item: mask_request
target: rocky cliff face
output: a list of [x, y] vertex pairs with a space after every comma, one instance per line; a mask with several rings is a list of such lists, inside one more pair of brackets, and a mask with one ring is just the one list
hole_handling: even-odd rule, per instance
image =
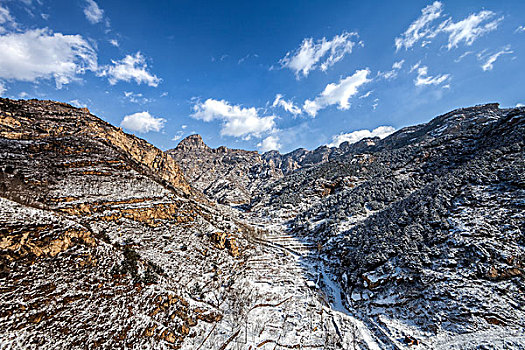
[[[11, 101], [4, 99], [0, 99], [0, 107], [2, 111], [0, 118], [0, 137], [12, 140], [58, 140], [79, 139], [108, 145], [123, 158], [127, 158], [138, 171], [153, 176], [186, 194], [190, 193], [190, 188], [177, 164], [163, 152], [149, 144], [145, 141], [134, 136], [130, 135], [90, 114], [87, 109], [75, 109], [68, 105], [49, 101]], [[86, 148], [85, 156], [89, 158], [89, 148]]]
[[211, 199], [220, 203], [231, 204], [247, 204], [256, 188], [263, 183], [267, 183], [284, 176], [280, 168], [262, 158], [257, 152], [232, 149], [221, 147], [214, 149], [207, 146], [199, 135], [191, 135], [180, 142], [178, 146], [174, 149], [167, 151], [181, 166], [189, 182], [196, 188], [201, 191]]

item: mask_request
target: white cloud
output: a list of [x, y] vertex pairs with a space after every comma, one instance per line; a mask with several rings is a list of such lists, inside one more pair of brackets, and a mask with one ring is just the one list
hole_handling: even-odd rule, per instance
[[75, 99], [70, 101], [69, 100], [69, 104], [75, 107], [80, 108], [84, 108], [88, 106], [86, 104], [82, 102], [77, 99]]
[[491, 11], [482, 11], [478, 13], [469, 15], [466, 19], [455, 23], [450, 19], [442, 23], [439, 30], [449, 34], [448, 49], [457, 47], [460, 42], [464, 41], [467, 46], [469, 46], [477, 39], [487, 33], [497, 29], [498, 24], [503, 18], [501, 17], [497, 19], [487, 22], [488, 20], [493, 18], [495, 14]]
[[378, 72], [378, 77], [381, 77], [388, 80], [396, 78], [400, 69], [401, 69], [405, 61], [406, 60], [402, 60], [393, 63], [392, 68], [391, 70], [383, 73], [384, 72]]
[[461, 55], [456, 59], [453, 61], [457, 63], [459, 62], [469, 55], [473, 53], [473, 51], [467, 51]]
[[394, 63], [392, 66], [393, 69], [399, 69], [397, 70], [401, 69], [405, 61], [404, 58], [403, 60], [395, 62]]
[[97, 54], [90, 44], [79, 35], [64, 35], [60, 33], [54, 33], [47, 29], [36, 29], [20, 33], [10, 33], [0, 37], [0, 78], [34, 82], [39, 79], [54, 79], [57, 87], [61, 88], [63, 84], [79, 79], [77, 75], [84, 74], [86, 70], [96, 71], [97, 67]]
[[433, 85], [438, 85], [444, 82], [449, 79], [450, 75], [448, 74], [443, 74], [432, 77], [433, 76], [428, 76], [428, 67], [426, 66], [419, 66], [419, 62], [417, 65], [412, 67], [412, 71], [413, 70], [417, 69], [418, 74], [414, 82], [416, 86]]
[[295, 105], [292, 101], [288, 101], [284, 100], [282, 95], [281, 94], [277, 94], [275, 99], [272, 105], [274, 108], [278, 106], [282, 107], [284, 110], [294, 115], [295, 116], [301, 114], [302, 112], [301, 108]]
[[181, 125], [181, 129], [184, 130], [187, 128], [187, 125]]
[[119, 47], [119, 42], [115, 39], [110, 39], [109, 42], [112, 46], [117, 47]]
[[242, 107], [238, 105], [232, 105], [228, 102], [223, 100], [208, 99], [203, 103], [196, 103], [193, 108], [194, 112], [190, 117], [207, 122], [214, 120], [220, 120], [223, 122], [221, 131], [221, 135], [240, 137], [260, 136], [261, 133], [274, 129], [275, 125], [275, 116], [268, 116], [260, 117], [256, 108], [253, 107], [249, 108]]
[[421, 61], [419, 61], [411, 67], [409, 71], [411, 73], [420, 67]]
[[413, 22], [401, 36], [402, 37], [395, 38], [396, 51], [403, 47], [407, 49], [413, 46], [419, 40], [430, 35], [431, 36], [434, 30], [430, 25], [434, 21], [441, 16], [442, 10], [442, 2], [436, 1], [432, 4], [427, 6], [421, 10], [421, 16]]
[[185, 132], [181, 130], [177, 132], [171, 140], [173, 141], [177, 141], [183, 137], [184, 133]]
[[247, 54], [247, 55], [238, 60], [238, 64], [241, 64], [251, 57], [252, 58], [257, 58], [260, 56], [257, 54]]
[[393, 133], [396, 129], [391, 126], [379, 126], [371, 131], [366, 129], [362, 130], [358, 130], [353, 132], [347, 133], [343, 133], [336, 135], [332, 137], [332, 142], [326, 145], [329, 147], [339, 147], [340, 144], [344, 142], [348, 142], [351, 144], [359, 141], [365, 138], [369, 138], [378, 137], [383, 138]]
[[489, 56], [478, 55], [478, 59], [486, 61], [482, 64], [481, 68], [482, 66], [483, 71], [489, 71], [493, 69], [493, 65], [495, 62], [501, 55], [514, 53], [512, 52], [514, 51], [510, 50], [510, 45], [507, 45], [501, 50]]
[[142, 104], [146, 103], [151, 102], [151, 100], [147, 98], [144, 97], [142, 93], [137, 93], [125, 91], [124, 94], [125, 98], [127, 98], [130, 102], [135, 103]]
[[261, 152], [265, 152], [273, 150], [278, 150], [281, 148], [281, 144], [279, 142], [279, 137], [275, 136], [268, 136], [261, 142], [257, 144], [257, 146]]
[[94, 0], [86, 0], [86, 6], [84, 9], [84, 13], [89, 22], [93, 24], [99, 23], [103, 18], [104, 14], [104, 12], [98, 5]]
[[521, 25], [523, 26], [519, 26], [515, 31], [516, 32], [525, 32], [525, 25]]
[[374, 104], [372, 106], [373, 110], [376, 110], [379, 104], [379, 102], [378, 104], [379, 100], [377, 97], [374, 101]]
[[497, 29], [499, 23], [504, 17], [494, 19], [495, 13], [487, 10], [471, 14], [465, 19], [455, 22], [449, 17], [438, 25], [433, 25], [436, 19], [441, 18], [443, 3], [436, 1], [432, 4], [427, 6], [423, 9], [420, 17], [410, 25], [408, 29], [399, 37], [395, 38], [396, 51], [403, 47], [407, 49], [415, 45], [418, 41], [422, 41], [421, 47], [424, 47], [431, 43], [431, 39], [442, 33], [448, 35], [448, 42], [447, 46], [449, 50], [458, 46], [463, 41], [468, 47], [477, 39], [487, 33]]
[[142, 133], [146, 133], [150, 131], [154, 131], [159, 132], [163, 127], [166, 121], [165, 119], [153, 117], [149, 112], [145, 111], [146, 112], [140, 112], [125, 116], [120, 125], [122, 127], [131, 131]]
[[16, 24], [13, 18], [10, 13], [9, 9], [0, 5], [0, 34], [4, 33], [6, 30], [4, 27], [4, 25], [16, 26]]
[[350, 107], [349, 99], [353, 96], [358, 93], [358, 88], [362, 85], [370, 81], [367, 77], [371, 72], [367, 69], [357, 71], [352, 75], [340, 80], [339, 84], [332, 83], [327, 85], [322, 93], [313, 100], [306, 100], [302, 109], [314, 118], [317, 115], [318, 111], [331, 105], [338, 105], [338, 109], [345, 110]]
[[525, 107], [525, 104], [519, 103], [518, 104], [517, 102], [516, 107]]
[[144, 83], [153, 87], [157, 87], [161, 80], [160, 78], [148, 72], [148, 66], [144, 57], [139, 51], [134, 55], [128, 55], [120, 61], [116, 61], [112, 60], [112, 65], [103, 66], [98, 75], [101, 76], [107, 76], [110, 84], [114, 85], [119, 81], [124, 81], [129, 82], [133, 80], [138, 84]]
[[318, 68], [323, 71], [325, 71], [343, 58], [346, 54], [351, 53], [353, 48], [357, 43], [351, 40], [358, 37], [357, 33], [352, 33], [344, 32], [340, 35], [336, 35], [332, 40], [328, 40], [324, 37], [314, 43], [313, 38], [304, 39], [300, 46], [296, 51], [287, 53], [279, 62], [283, 68], [288, 68], [294, 71], [297, 78], [302, 74], [304, 77], [308, 76], [309, 72]]
[[359, 99], [363, 99], [368, 97], [375, 91], [373, 90], [369, 90], [368, 92], [360, 96], [359, 95]]
[[5, 93], [7, 90], [4, 83], [0, 81], [0, 95]]

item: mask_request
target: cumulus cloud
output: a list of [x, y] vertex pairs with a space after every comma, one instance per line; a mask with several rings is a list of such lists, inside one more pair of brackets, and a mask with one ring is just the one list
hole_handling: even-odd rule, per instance
[[285, 57], [280, 60], [281, 67], [290, 69], [295, 72], [296, 77], [299, 79], [300, 75], [307, 76], [311, 70], [319, 69], [325, 71], [343, 58], [347, 54], [351, 53], [353, 48], [358, 43], [351, 39], [358, 37], [357, 33], [352, 33], [344, 32], [340, 35], [333, 36], [332, 40], [328, 40], [324, 37], [320, 40], [314, 42], [313, 38], [304, 39], [299, 48], [292, 52], [288, 52]]
[[159, 132], [163, 127], [166, 121], [164, 118], [159, 118], [153, 117], [149, 112], [145, 111], [125, 116], [120, 124], [120, 126], [131, 131], [142, 133], [146, 133], [152, 131]]
[[112, 60], [112, 65], [103, 66], [98, 75], [101, 76], [107, 76], [110, 84], [114, 85], [119, 81], [124, 81], [129, 82], [133, 80], [138, 84], [144, 83], [153, 87], [157, 87], [161, 80], [157, 76], [150, 73], [144, 56], [139, 51], [134, 55], [128, 55], [119, 61]]
[[39, 79], [54, 79], [57, 87], [60, 88], [65, 84], [78, 79], [78, 75], [84, 74], [86, 70], [97, 71], [97, 54], [90, 44], [79, 35], [66, 35], [59, 33], [54, 33], [48, 29], [37, 29], [24, 32], [7, 34], [0, 37], [0, 78], [33, 82]]
[[525, 104], [519, 103], [518, 104], [517, 102], [516, 107], [525, 107]]
[[468, 47], [477, 39], [487, 33], [495, 30], [502, 19], [502, 17], [489, 21], [487, 20], [494, 18], [495, 14], [491, 11], [482, 11], [478, 13], [470, 15], [465, 19], [455, 23], [450, 19], [441, 24], [439, 30], [449, 34], [448, 49], [458, 47], [458, 44], [463, 41]]
[[393, 133], [396, 129], [391, 126], [379, 126], [371, 131], [366, 129], [362, 130], [358, 130], [353, 132], [347, 133], [343, 133], [336, 135], [332, 137], [332, 142], [326, 145], [329, 147], [339, 147], [340, 144], [344, 142], [348, 142], [351, 144], [359, 141], [365, 138], [369, 138], [378, 137], [383, 138]]
[[442, 2], [436, 1], [432, 4], [427, 6], [421, 10], [421, 16], [413, 22], [401, 36], [395, 39], [396, 51], [403, 47], [407, 49], [413, 46], [418, 41], [428, 36], [432, 36], [435, 30], [430, 24], [440, 17], [441, 17], [442, 9]]
[[517, 32], [525, 32], [525, 26], [523, 25], [521, 26], [520, 26], [514, 31]]
[[119, 40], [114, 39], [110, 39], [109, 42], [112, 46], [117, 47], [121, 46], [120, 45], [118, 41]]
[[222, 124], [221, 135], [239, 137], [260, 136], [261, 133], [274, 129], [275, 125], [275, 116], [259, 116], [257, 109], [253, 107], [247, 108], [237, 105], [232, 105], [228, 102], [223, 100], [208, 99], [203, 103], [198, 103], [193, 106], [194, 113], [190, 115], [195, 119], [201, 120], [208, 122], [215, 120], [222, 120]]
[[266, 137], [262, 142], [258, 143], [257, 146], [261, 152], [267, 152], [273, 150], [278, 150], [281, 148], [281, 144], [279, 142], [279, 137], [271, 135], [271, 136]]
[[418, 63], [411, 68], [411, 72], [417, 69], [418, 74], [414, 82], [415, 86], [435, 85], [439, 85], [446, 81], [450, 78], [450, 74], [443, 74], [435, 76], [428, 76], [428, 66], [422, 66]]
[[101, 22], [103, 18], [104, 14], [104, 12], [98, 5], [94, 0], [86, 0], [86, 5], [84, 9], [84, 13], [86, 17], [90, 23], [95, 24]]
[[510, 45], [507, 45], [501, 50], [491, 55], [486, 56], [482, 54], [478, 54], [478, 58], [479, 60], [483, 60], [484, 62], [481, 67], [484, 71], [489, 71], [493, 69], [493, 65], [500, 56], [506, 54], [510, 54], [514, 52], [510, 49]]
[[365, 69], [361, 70], [358, 70], [352, 75], [340, 80], [339, 84], [332, 83], [327, 85], [322, 93], [313, 100], [306, 100], [303, 106], [303, 110], [311, 116], [314, 117], [317, 115], [318, 111], [331, 105], [338, 105], [338, 109], [345, 110], [349, 109], [350, 105], [349, 99], [353, 96], [358, 93], [358, 88], [369, 81], [368, 76], [370, 73], [370, 69]]
[[277, 94], [275, 99], [272, 105], [274, 108], [278, 106], [283, 108], [286, 111], [294, 115], [295, 116], [301, 114], [302, 112], [301, 108], [297, 106], [291, 101], [287, 101], [283, 99], [283, 95], [279, 94]]
[[442, 16], [442, 10], [443, 6], [441, 2], [436, 1], [432, 4], [427, 6], [423, 9], [420, 17], [413, 22], [403, 34], [395, 39], [396, 50], [403, 48], [408, 49], [415, 45], [417, 42], [422, 41], [421, 46], [427, 46], [438, 34], [445, 33], [448, 37], [448, 42], [447, 46], [449, 50], [458, 46], [462, 42], [469, 46], [480, 37], [492, 31], [497, 29], [499, 23], [504, 17], [495, 18], [495, 13], [491, 11], [486, 10], [471, 14], [465, 19], [455, 22], [450, 17], [446, 19], [438, 25], [433, 23]]

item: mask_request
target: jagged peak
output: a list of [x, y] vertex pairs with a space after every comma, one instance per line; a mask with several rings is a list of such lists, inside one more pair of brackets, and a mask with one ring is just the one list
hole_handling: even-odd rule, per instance
[[202, 138], [199, 134], [193, 134], [189, 136], [188, 136], [181, 141], [180, 142], [177, 146], [176, 149], [188, 150], [192, 149], [199, 150], [197, 149], [204, 150], [208, 150], [210, 149], [204, 142]]

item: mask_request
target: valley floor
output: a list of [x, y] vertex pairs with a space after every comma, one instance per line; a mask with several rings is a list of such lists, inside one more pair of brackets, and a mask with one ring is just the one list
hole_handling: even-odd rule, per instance
[[[437, 336], [422, 333], [414, 326], [388, 315], [376, 315], [371, 317], [347, 307], [347, 303], [338, 283], [318, 255], [316, 244], [288, 233], [285, 221], [258, 217], [254, 214], [241, 213], [243, 220], [257, 229], [250, 239], [252, 246], [251, 255], [239, 273], [234, 288], [250, 291], [245, 301], [251, 306], [236, 310], [227, 310], [223, 322], [204, 331], [201, 336], [193, 338], [184, 345], [185, 349], [363, 349], [442, 349], [499, 348], [514, 347], [525, 342], [525, 334], [518, 331], [514, 333], [505, 330], [503, 335], [500, 328], [467, 334], [441, 334]], [[418, 343], [411, 345], [410, 340]]]

